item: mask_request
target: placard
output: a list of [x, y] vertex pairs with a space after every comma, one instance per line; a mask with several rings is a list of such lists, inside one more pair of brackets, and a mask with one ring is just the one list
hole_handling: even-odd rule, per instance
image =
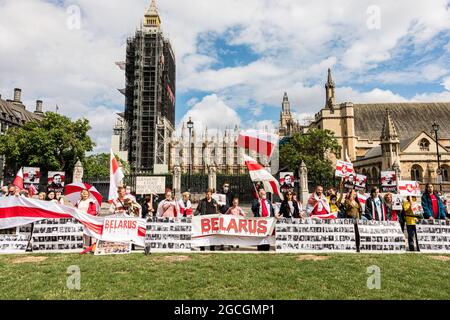
[[354, 223], [352, 219], [328, 220], [304, 219], [281, 219], [276, 226], [276, 251], [282, 253], [329, 253], [333, 252], [338, 253], [357, 253]]
[[354, 168], [352, 163], [350, 162], [346, 162], [341, 160], [337, 160], [335, 177], [340, 177], [342, 178], [354, 175]]
[[392, 195], [392, 201], [393, 201], [392, 205], [392, 209], [398, 211], [402, 211], [403, 209], [403, 197], [401, 195], [393, 194]]
[[387, 221], [358, 221], [358, 228], [360, 236], [360, 251], [363, 253], [381, 253], [385, 254], [394, 253], [405, 253], [406, 251], [405, 236], [401, 229], [399, 222]]
[[[103, 231], [101, 240], [112, 242], [123, 242], [132, 243], [136, 244], [140, 246], [145, 246], [145, 234], [140, 235], [139, 226], [141, 225], [145, 228], [146, 221], [143, 219], [127, 217], [117, 216], [109, 216], [105, 217]], [[145, 232], [145, 229], [142, 231]]]
[[141, 195], [160, 194], [164, 194], [166, 190], [166, 178], [164, 177], [137, 177], [136, 180], [136, 194]]
[[96, 249], [94, 254], [95, 256], [116, 255], [123, 255], [130, 254], [132, 249], [132, 244], [130, 243], [111, 242], [101, 241], [102, 240], [98, 241], [96, 245]]
[[0, 234], [0, 254], [21, 254], [26, 252], [29, 243], [30, 237], [29, 235], [11, 234]]
[[355, 188], [358, 192], [359, 191], [365, 192], [367, 187], [367, 176], [362, 175], [358, 174], [356, 175], [355, 184]]
[[59, 253], [82, 252], [83, 248], [83, 225], [74, 219], [50, 219], [39, 221], [34, 223], [33, 233], [32, 248], [33, 252], [54, 253]]
[[62, 192], [64, 191], [65, 181], [65, 172], [61, 172], [51, 171], [48, 174], [48, 189], [47, 187], [48, 192], [52, 191], [57, 192]]
[[159, 218], [155, 217], [149, 219], [147, 223], [146, 243], [146, 247], [150, 248], [150, 252], [163, 253], [183, 253], [190, 252], [191, 248], [192, 226], [190, 218]]
[[295, 177], [293, 172], [284, 172], [280, 173], [280, 184], [281, 192], [286, 193], [290, 191], [293, 191], [295, 186]]
[[408, 196], [421, 197], [421, 192], [420, 183], [415, 181], [399, 181], [399, 188], [400, 194], [404, 196]]
[[450, 221], [440, 220], [421, 220], [416, 224], [417, 236], [420, 251], [426, 253], [435, 253], [450, 254]]
[[40, 168], [34, 167], [25, 167], [23, 170], [24, 180], [24, 184], [28, 184], [26, 185], [32, 184], [36, 185], [40, 183], [40, 178], [41, 174], [40, 172]]
[[394, 171], [384, 171], [382, 172], [381, 173], [381, 192], [397, 192], [397, 179], [396, 172]]

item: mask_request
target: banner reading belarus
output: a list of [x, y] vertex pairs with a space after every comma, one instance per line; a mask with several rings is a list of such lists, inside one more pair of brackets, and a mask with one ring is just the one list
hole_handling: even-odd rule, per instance
[[193, 237], [192, 235], [193, 246], [228, 245], [246, 245], [250, 246], [264, 244], [274, 243], [274, 239], [273, 235], [276, 223], [276, 218], [248, 218], [230, 215], [212, 215], [208, 216], [197, 216], [192, 219], [192, 227]]
[[145, 247], [146, 220], [142, 219], [119, 217], [106, 217], [104, 223], [102, 238], [103, 241], [114, 242], [125, 242], [123, 243], [131, 242], [141, 246]]
[[341, 160], [337, 160], [336, 168], [336, 172], [335, 176], [338, 177], [344, 178], [346, 177], [353, 176], [354, 174], [354, 168], [352, 163], [350, 162], [346, 162]]

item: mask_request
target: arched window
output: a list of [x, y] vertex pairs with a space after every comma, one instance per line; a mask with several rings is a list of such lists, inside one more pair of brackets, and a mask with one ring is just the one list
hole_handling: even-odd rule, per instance
[[429, 140], [424, 138], [424, 139], [421, 140], [419, 144], [421, 152], [422, 151], [430, 151], [430, 142]]
[[418, 165], [414, 165], [411, 170], [411, 180], [414, 181], [423, 182], [423, 169], [422, 167]]
[[372, 178], [375, 180], [379, 177], [378, 172], [379, 171], [375, 168], [372, 168]]

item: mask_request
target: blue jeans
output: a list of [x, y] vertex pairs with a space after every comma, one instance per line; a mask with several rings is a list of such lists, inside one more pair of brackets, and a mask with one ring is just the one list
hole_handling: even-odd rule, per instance
[[416, 251], [415, 250], [415, 244], [417, 247], [417, 251], [420, 251], [419, 246], [417, 239], [417, 233], [416, 226], [414, 225], [407, 225], [408, 242], [409, 250], [412, 252]]

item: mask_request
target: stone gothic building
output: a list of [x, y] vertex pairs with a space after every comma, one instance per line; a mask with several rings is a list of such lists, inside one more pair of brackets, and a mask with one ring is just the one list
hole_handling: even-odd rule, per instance
[[[437, 151], [439, 147], [442, 178], [444, 184], [449, 183], [450, 157], [450, 103], [385, 103], [359, 104], [350, 102], [336, 103], [336, 86], [329, 69], [327, 82], [325, 86], [326, 92], [326, 99], [325, 106], [315, 116], [315, 120], [308, 128], [328, 129], [333, 132], [342, 148], [342, 154], [336, 157], [343, 159], [347, 152], [359, 173], [365, 174], [375, 182], [379, 179], [380, 172], [399, 166], [402, 179], [407, 180], [415, 180], [425, 183], [430, 182], [435, 183], [439, 182], [438, 171]], [[433, 128], [433, 124], [437, 124], [439, 129], [437, 142]], [[450, 182], [446, 187], [450, 190]]]
[[[259, 161], [265, 166], [269, 166], [268, 159], [264, 157], [259, 158], [255, 152], [249, 152], [237, 146], [237, 139], [240, 131], [236, 126], [234, 130], [226, 129], [224, 132], [213, 135], [209, 135], [207, 127], [201, 135], [197, 134], [197, 131], [192, 130], [190, 140], [189, 137], [189, 131], [185, 123], [183, 123], [180, 136], [173, 135], [169, 144], [169, 168], [170, 172], [174, 172], [174, 167], [179, 167], [182, 173], [185, 174], [189, 172], [190, 163], [192, 165], [191, 169], [193, 174], [207, 174], [210, 167], [215, 167], [218, 174], [231, 175], [242, 175], [247, 173], [247, 169], [244, 163], [244, 155], [249, 155]], [[189, 150], [189, 142], [191, 142], [191, 150]]]
[[279, 135], [281, 138], [286, 137], [292, 136], [295, 133], [300, 131], [301, 129], [299, 122], [295, 120], [291, 112], [291, 107], [290, 102], [288, 96], [289, 95], [285, 92], [284, 94], [282, 106], [282, 110], [280, 116]]

